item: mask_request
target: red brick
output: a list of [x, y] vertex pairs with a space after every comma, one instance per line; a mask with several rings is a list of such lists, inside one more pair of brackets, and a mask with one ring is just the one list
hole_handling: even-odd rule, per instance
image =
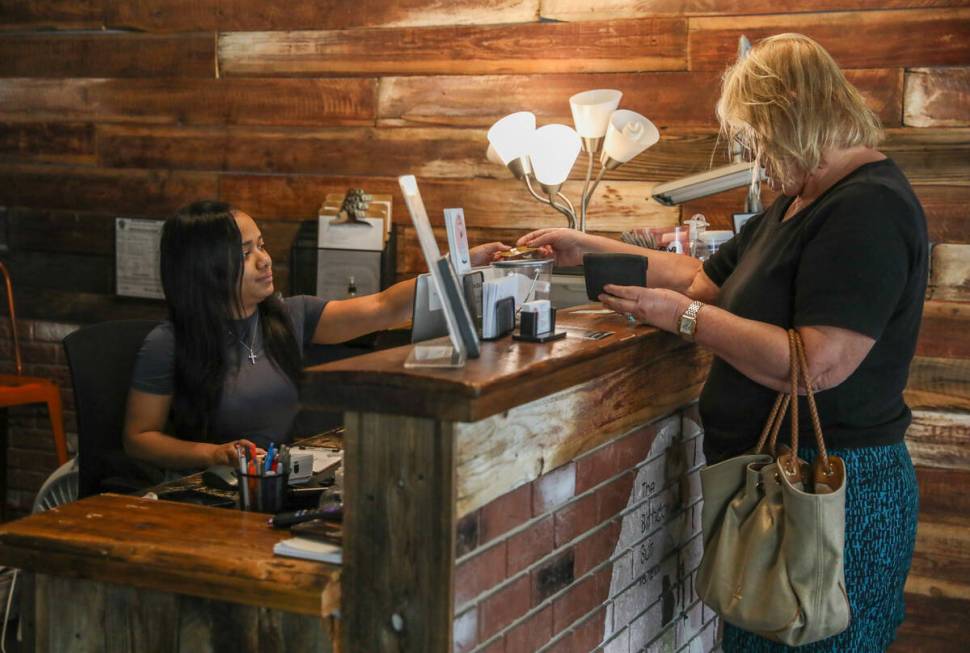
[[484, 648], [479, 650], [478, 653], [505, 653], [506, 649], [505, 644], [505, 640], [504, 635], [488, 645]]
[[544, 475], [533, 482], [532, 511], [533, 515], [539, 515], [550, 511], [564, 504], [575, 496], [576, 478], [576, 465], [572, 462]]
[[483, 550], [457, 566], [455, 577], [455, 605], [460, 606], [501, 582], [505, 578], [506, 560], [506, 542], [501, 543]]
[[569, 633], [560, 639], [548, 649], [544, 649], [543, 653], [578, 653], [579, 649], [576, 649], [573, 644], [573, 634]]
[[532, 515], [532, 484], [528, 483], [498, 498], [481, 508], [479, 532], [480, 544], [490, 541], [529, 520]]
[[480, 612], [480, 639], [486, 640], [528, 612], [531, 606], [531, 582], [527, 573], [481, 603]]
[[606, 521], [621, 512], [629, 504], [635, 476], [632, 470], [596, 491], [597, 503], [597, 511], [598, 523]]
[[575, 576], [581, 576], [609, 558], [615, 550], [621, 530], [621, 524], [619, 520], [615, 520], [585, 539], [580, 541], [574, 546], [575, 556]]
[[645, 427], [607, 445], [576, 461], [576, 491], [581, 493], [625, 471], [633, 468], [645, 459], [649, 452], [661, 423]]
[[456, 526], [456, 550], [455, 555], [459, 558], [465, 556], [479, 546], [480, 518], [479, 511], [475, 511], [459, 520]]
[[594, 650], [602, 641], [604, 632], [604, 623], [606, 611], [605, 606], [598, 611], [593, 616], [578, 627], [571, 638], [572, 650], [585, 652]]
[[571, 585], [576, 577], [574, 572], [575, 554], [572, 549], [567, 549], [551, 560], [545, 562], [530, 573], [533, 585], [532, 598], [534, 605], [538, 605], [550, 597]]
[[508, 551], [506, 576], [510, 577], [553, 551], [554, 547], [554, 521], [551, 515], [544, 518], [508, 539]]
[[586, 532], [595, 526], [598, 522], [598, 502], [595, 494], [591, 494], [566, 505], [555, 513], [555, 546], [560, 547], [581, 534]]
[[595, 607], [597, 603], [593, 594], [593, 581], [591, 577], [573, 585], [568, 591], [553, 602], [553, 633], [557, 634], [565, 630], [579, 618]]
[[506, 653], [534, 653], [552, 638], [552, 607], [547, 607], [533, 615], [527, 620], [506, 634]]

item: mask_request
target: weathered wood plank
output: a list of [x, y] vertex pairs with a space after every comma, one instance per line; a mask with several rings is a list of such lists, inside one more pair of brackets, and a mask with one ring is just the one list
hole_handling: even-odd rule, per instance
[[18, 123], [2, 122], [0, 126], [0, 159], [22, 162], [43, 162], [93, 164], [95, 160], [95, 127], [89, 123], [44, 123], [40, 122]]
[[911, 365], [908, 384], [904, 394], [907, 403], [912, 409], [970, 410], [970, 360], [939, 358], [915, 357]]
[[167, 319], [168, 313], [163, 301], [132, 298], [122, 298], [107, 294], [83, 293], [76, 290], [64, 291], [19, 287], [15, 289], [17, 313], [19, 319], [32, 319], [71, 324], [85, 324], [117, 319]]
[[[622, 367], [605, 356], [597, 370], [608, 372], [572, 387], [474, 423], [457, 424], [458, 518], [519, 486], [636, 426], [663, 416], [690, 402], [698, 395], [708, 370], [711, 355], [698, 349], [677, 351], [658, 356], [642, 356], [625, 351]], [[666, 427], [680, 429], [680, 419], [671, 419]]]
[[963, 244], [970, 243], [970, 185], [926, 185], [916, 184], [914, 189], [924, 209], [926, 215], [930, 242], [936, 243]]
[[26, 115], [30, 121], [79, 121], [203, 125], [261, 125], [319, 127], [323, 126], [372, 124], [376, 116], [376, 79], [221, 79], [217, 80], [157, 78], [153, 79], [81, 79], [59, 80], [27, 79], [0, 79], [0, 120], [23, 121]]
[[613, 20], [625, 18], [639, 18], [662, 15], [671, 16], [696, 16], [766, 14], [782, 10], [788, 13], [856, 10], [966, 6], [965, 0], [786, 0], [782, 3], [772, 0], [642, 0], [633, 3], [628, 0], [602, 0], [592, 3], [582, 0], [542, 0], [542, 18], [569, 21], [592, 20]]
[[[720, 73], [712, 71], [697, 72], [519, 75], [485, 76], [427, 76], [382, 78], [379, 91], [379, 125], [420, 124], [486, 126], [512, 112], [527, 109], [535, 113], [540, 123], [553, 122], [573, 123], [567, 99], [573, 94], [593, 88], [615, 88], [624, 91], [621, 107], [641, 112], [661, 127], [718, 127], [714, 109], [720, 90]], [[887, 127], [901, 125], [902, 70], [877, 68], [870, 70], [847, 70], [846, 75], [860, 90]]]
[[970, 178], [970, 129], [891, 129], [886, 131], [886, 138], [880, 145], [879, 149], [896, 162], [907, 176], [911, 183], [956, 184], [965, 184]]
[[952, 302], [935, 300], [925, 302], [922, 322], [916, 351], [917, 355], [944, 358], [970, 358], [970, 302]]
[[17, 285], [26, 289], [45, 289], [110, 294], [114, 292], [114, 282], [115, 262], [113, 256], [93, 256], [84, 254], [66, 253], [18, 251], [4, 252], [4, 261]]
[[159, 171], [155, 172], [106, 170], [78, 167], [15, 165], [0, 164], [0, 203], [7, 205], [71, 211], [115, 212], [132, 215], [166, 215], [188, 202], [217, 195], [217, 175], [204, 173]]
[[970, 300], [970, 245], [962, 244], [940, 244], [934, 246], [931, 254], [930, 281], [930, 289], [928, 297], [935, 299]]
[[219, 34], [218, 54], [220, 70], [224, 75], [298, 75], [311, 76], [335, 74], [463, 74], [554, 73], [566, 66], [576, 72], [605, 72], [686, 69], [686, 20], [657, 18], [631, 21], [605, 21], [586, 23], [530, 23], [518, 25], [364, 29], [329, 31], [224, 32]]
[[[321, 201], [328, 193], [343, 192], [348, 188], [359, 187], [373, 193], [388, 193], [394, 196], [394, 223], [405, 224], [410, 222], [396, 179], [383, 177], [348, 177], [223, 175], [220, 181], [220, 195], [260, 220], [309, 218], [316, 215]], [[532, 198], [522, 183], [514, 179], [501, 180], [469, 179], [420, 179], [421, 192], [432, 224], [443, 225], [443, 208], [463, 207], [468, 227], [521, 228], [536, 228], [550, 226], [565, 226], [565, 217]], [[671, 224], [676, 222], [680, 210], [675, 207], [663, 207], [647, 199], [654, 184], [646, 182], [617, 182], [603, 182], [590, 206], [589, 225], [594, 231], [620, 231], [647, 224]], [[581, 181], [570, 181], [563, 186], [563, 192], [575, 201], [581, 190]]]
[[119, 29], [158, 32], [180, 32], [196, 30], [275, 30], [298, 29], [344, 29], [358, 27], [472, 24], [501, 24], [536, 21], [538, 16], [539, 0], [452, 0], [444, 4], [437, 0], [402, 0], [392, 3], [381, 0], [332, 0], [321, 2], [278, 4], [255, 0], [167, 0], [163, 2], [118, 2], [111, 0], [51, 0], [40, 3], [27, 0], [14, 0], [0, 4], [0, 27]]
[[689, 25], [690, 70], [722, 70], [736, 59], [738, 39], [743, 33], [753, 42], [774, 34], [789, 32], [802, 33], [818, 41], [829, 51], [842, 68], [855, 68], [965, 65], [970, 58], [970, 9], [926, 9], [891, 11], [841, 12], [801, 14], [779, 14], [745, 17], [711, 17], [691, 18]]
[[904, 98], [904, 124], [916, 127], [970, 126], [970, 67], [950, 67], [948, 68], [917, 68], [907, 70], [905, 75]]
[[970, 515], [970, 493], [965, 490], [970, 487], [970, 471], [961, 469], [927, 467], [923, 465], [916, 465], [916, 471], [920, 494], [920, 512], [924, 515], [933, 513]]
[[970, 600], [970, 519], [964, 515], [949, 515], [935, 514], [920, 519], [911, 571], [906, 584], [906, 592]]
[[99, 32], [67, 33], [44, 32], [0, 35], [0, 77], [48, 78], [75, 77], [117, 78], [136, 77], [179, 77], [214, 78], [216, 73], [215, 60], [215, 42], [212, 34], [200, 33], [171, 36]]
[[938, 468], [949, 468], [960, 469], [970, 472], [970, 414], [954, 412], [917, 410], [913, 414], [913, 421], [906, 434], [906, 442], [914, 464]]
[[940, 653], [963, 653], [966, 643], [963, 638], [962, 625], [970, 608], [970, 602], [961, 600], [907, 593], [905, 597], [906, 607], [906, 619], [897, 631], [897, 640], [887, 649], [889, 653], [911, 653], [915, 652]]
[[512, 176], [508, 172], [488, 162], [485, 157], [487, 141], [484, 130], [430, 128], [408, 129], [342, 128], [294, 132], [293, 130], [245, 128], [133, 127], [109, 126], [98, 129], [99, 164], [112, 167], [165, 168], [272, 173], [309, 173], [352, 176], [394, 176], [406, 170], [420, 177], [455, 177]]
[[345, 542], [342, 574], [342, 638], [345, 651], [399, 651], [403, 653], [450, 652], [452, 641], [456, 520], [455, 505], [455, 440], [451, 425], [433, 419], [345, 412], [345, 500], [348, 506], [344, 522]]

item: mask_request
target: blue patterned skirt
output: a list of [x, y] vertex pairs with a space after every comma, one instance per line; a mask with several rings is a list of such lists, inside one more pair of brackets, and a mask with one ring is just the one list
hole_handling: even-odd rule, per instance
[[[725, 623], [722, 648], [725, 653], [882, 653], [894, 641], [896, 629], [904, 619], [903, 591], [914, 549], [918, 511], [918, 488], [913, 465], [905, 445], [901, 443], [896, 445], [830, 451], [845, 461], [847, 472], [844, 562], [846, 586], [851, 610], [851, 622], [847, 631], [806, 646], [790, 647], [776, 643]], [[800, 449], [800, 457], [812, 462], [817, 456], [816, 449]]]

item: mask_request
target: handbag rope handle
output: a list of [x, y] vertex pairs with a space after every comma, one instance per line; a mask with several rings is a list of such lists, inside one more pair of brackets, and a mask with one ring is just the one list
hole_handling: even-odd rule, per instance
[[789, 329], [788, 334], [790, 353], [789, 380], [790, 392], [779, 392], [756, 446], [755, 453], [763, 453], [766, 443], [773, 454], [777, 441], [777, 437], [789, 408], [791, 412], [791, 440], [792, 450], [798, 452], [798, 401], [792, 401], [792, 397], [798, 397], [798, 381], [800, 377], [806, 390], [806, 396], [816, 442], [826, 474], [832, 474], [825, 445], [812, 386], [808, 378], [808, 366], [803, 343], [799, 333], [794, 329]]

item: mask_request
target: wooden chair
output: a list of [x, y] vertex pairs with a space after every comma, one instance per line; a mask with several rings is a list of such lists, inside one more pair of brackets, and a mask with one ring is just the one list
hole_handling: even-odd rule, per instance
[[12, 406], [40, 403], [47, 405], [53, 433], [56, 452], [59, 466], [64, 464], [68, 458], [59, 387], [49, 379], [24, 375], [16, 318], [12, 283], [7, 268], [0, 261], [0, 269], [5, 283], [16, 374], [0, 374], [0, 407], [4, 415], [2, 427], [0, 431], [0, 519], [5, 518], [6, 510], [6, 460], [7, 444], [6, 409]]

